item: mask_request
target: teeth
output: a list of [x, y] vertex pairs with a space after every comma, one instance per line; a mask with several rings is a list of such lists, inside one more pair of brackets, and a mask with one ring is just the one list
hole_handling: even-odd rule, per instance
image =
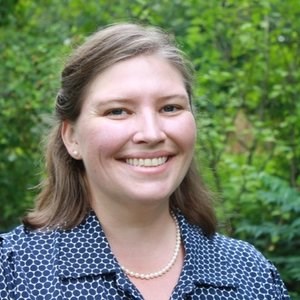
[[156, 158], [148, 158], [144, 159], [140, 158], [132, 158], [126, 159], [126, 163], [133, 166], [144, 167], [155, 167], [163, 164], [167, 161], [167, 157], [158, 157]]

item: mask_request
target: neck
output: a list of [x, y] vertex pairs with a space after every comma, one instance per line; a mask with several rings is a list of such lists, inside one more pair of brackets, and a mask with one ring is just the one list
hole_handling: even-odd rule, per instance
[[165, 275], [167, 273], [171, 270], [175, 263], [178, 257], [179, 251], [180, 253], [181, 242], [180, 231], [178, 222], [176, 217], [174, 213], [172, 211], [171, 214], [174, 221], [174, 223], [176, 230], [176, 243], [174, 249], [174, 251], [168, 263], [164, 266], [158, 270], [154, 272], [144, 273], [139, 273], [135, 271], [133, 271], [123, 266], [121, 266], [122, 270], [129, 276], [138, 279], [144, 279], [148, 280], [158, 278]]
[[143, 230], [152, 226], [160, 222], [170, 218], [169, 207], [169, 203], [168, 199], [159, 202], [151, 203], [128, 203], [130, 202], [125, 203], [116, 201], [98, 201], [96, 200], [92, 202], [92, 207], [101, 223], [103, 228], [107, 231], [114, 231], [116, 232], [120, 230], [122, 231], [131, 230]]
[[164, 210], [160, 210], [156, 213], [152, 211], [143, 212], [139, 211], [135, 212], [132, 216], [132, 211], [129, 213], [123, 212], [122, 214], [108, 215], [104, 216], [96, 214], [98, 217], [108, 240], [111, 244], [115, 242], [121, 245], [128, 247], [128, 245], [142, 246], [143, 241], [152, 242], [157, 242], [159, 238], [164, 236], [164, 234], [168, 234], [168, 231], [172, 229], [173, 221], [168, 208]]
[[176, 246], [176, 229], [173, 218], [170, 214], [168, 203], [156, 207], [150, 206], [143, 209], [130, 209], [126, 208], [113, 211], [106, 211], [102, 208], [98, 207], [93, 208], [101, 224], [112, 250], [120, 264], [123, 265], [129, 269], [139, 273], [149, 273], [157, 271], [168, 264]]

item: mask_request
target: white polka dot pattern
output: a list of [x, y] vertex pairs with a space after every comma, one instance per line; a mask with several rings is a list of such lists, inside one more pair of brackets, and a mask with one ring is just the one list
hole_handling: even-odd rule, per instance
[[[39, 231], [32, 232], [28, 231], [21, 226], [9, 233], [1, 235], [0, 240], [0, 299], [16, 299], [53, 300], [57, 299], [80, 300], [86, 300], [103, 299], [108, 300], [143, 299], [138, 291], [121, 269], [112, 252], [99, 222], [95, 215], [92, 211], [82, 224], [71, 230], [58, 230], [45, 232]], [[177, 216], [186, 253], [184, 266], [178, 283], [172, 294], [171, 300], [179, 299], [228, 300], [243, 299], [247, 300], [274, 299], [289, 300], [289, 296], [274, 266], [267, 261], [262, 255], [249, 244], [222, 236], [217, 234], [211, 238], [206, 238], [198, 227], [188, 224], [184, 217], [179, 212]]]

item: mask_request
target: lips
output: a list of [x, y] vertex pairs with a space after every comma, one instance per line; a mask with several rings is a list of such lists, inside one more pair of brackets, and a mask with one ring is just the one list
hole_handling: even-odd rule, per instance
[[141, 167], [156, 167], [161, 165], [165, 163], [168, 159], [168, 157], [166, 156], [161, 156], [163, 157], [147, 158], [130, 158], [126, 159], [126, 163], [132, 166]]

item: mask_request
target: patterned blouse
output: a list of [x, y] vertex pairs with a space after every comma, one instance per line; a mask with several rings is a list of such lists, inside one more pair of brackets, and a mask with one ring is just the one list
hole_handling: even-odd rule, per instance
[[[86, 300], [103, 299], [107, 300], [144, 299], [140, 293], [121, 269], [110, 247], [95, 213], [91, 211], [80, 225], [70, 230], [36, 231], [32, 232], [21, 226], [8, 233], [0, 235], [0, 299], [13, 299], [56, 300], [60, 299], [77, 300]], [[282, 281], [275, 267], [269, 262], [252, 246], [247, 243], [216, 234], [211, 238], [206, 238], [198, 227], [190, 224], [179, 212], [177, 216], [179, 222], [185, 253], [184, 265], [178, 282], [171, 296], [171, 300], [180, 299], [224, 300], [243, 299], [253, 300], [258, 299], [290, 299]]]

